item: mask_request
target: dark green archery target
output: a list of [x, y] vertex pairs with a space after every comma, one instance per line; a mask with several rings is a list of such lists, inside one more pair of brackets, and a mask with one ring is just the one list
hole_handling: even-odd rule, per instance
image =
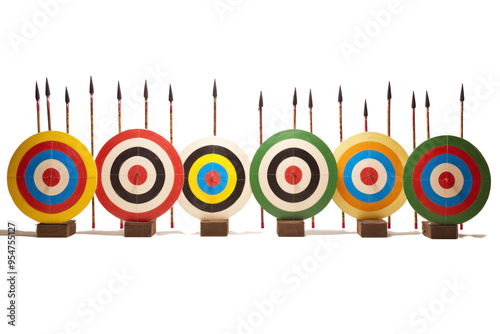
[[479, 150], [466, 140], [453, 136], [439, 136], [427, 140], [416, 148], [408, 159], [404, 169], [403, 178], [404, 191], [409, 202], [416, 212], [431, 222], [443, 225], [454, 225], [463, 223], [469, 220], [479, 213], [484, 206], [489, 196], [491, 182], [489, 169], [487, 163]]
[[250, 170], [250, 182], [253, 193], [261, 207], [269, 213], [279, 219], [301, 220], [314, 216], [326, 207], [335, 192], [337, 184], [337, 165], [331, 150], [320, 138], [308, 132], [301, 130], [285, 130], [274, 135], [264, 142], [257, 151], [251, 163]]

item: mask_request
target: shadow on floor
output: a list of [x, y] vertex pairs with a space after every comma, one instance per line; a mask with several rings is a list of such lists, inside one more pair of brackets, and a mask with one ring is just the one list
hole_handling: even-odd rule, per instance
[[[36, 236], [36, 232], [32, 231], [26, 231], [16, 230], [16, 236], [37, 237]], [[0, 236], [6, 236], [8, 235], [8, 231], [6, 230], [0, 230]]]
[[309, 235], [342, 235], [357, 234], [356, 232], [341, 230], [331, 230], [313, 229], [308, 229], [310, 230], [306, 230], [306, 236]]

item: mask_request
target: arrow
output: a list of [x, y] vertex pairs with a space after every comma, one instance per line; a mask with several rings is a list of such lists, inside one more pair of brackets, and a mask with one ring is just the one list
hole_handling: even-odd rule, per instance
[[40, 128], [40, 96], [37, 82], [36, 81], [35, 92], [35, 96], [37, 108], [37, 125], [38, 133], [39, 133], [41, 129]]
[[69, 133], [69, 108], [70, 98], [69, 96], [67, 86], [65, 89], [65, 94], [66, 112], [66, 133], [70, 134]]
[[[261, 146], [263, 142], [262, 117], [263, 100], [262, 91], [260, 91], [259, 102], [258, 106], [259, 114], [259, 135], [260, 139], [259, 142]], [[263, 230], [264, 226], [264, 211], [262, 207], [260, 208], [261, 216], [261, 227]]]
[[293, 129], [296, 129], [296, 111], [297, 99], [296, 88], [294, 89], [293, 102]]
[[[170, 84], [169, 86], [169, 93], [170, 113], [170, 143], [173, 144], [173, 97], [172, 88]], [[171, 221], [171, 228], [174, 228], [174, 207], [172, 206], [170, 211]]]
[[[460, 137], [463, 138], [463, 120], [464, 102], [465, 99], [464, 94], [464, 88], [463, 83], [461, 87], [460, 100], [461, 109], [460, 112]], [[463, 230], [463, 224], [460, 224], [460, 230]]]
[[120, 85], [119, 80], [118, 82], [117, 91], [118, 109], [118, 131], [120, 134], [121, 130], [121, 107], [122, 97]]
[[430, 139], [430, 116], [429, 111], [430, 103], [428, 93], [426, 90], [425, 106], [426, 108], [426, 114], [427, 132], [427, 139]]
[[145, 129], [148, 129], [148, 91], [147, 80], [145, 80], [144, 89], [145, 108]]
[[[416, 146], [416, 140], [415, 121], [415, 112], [416, 104], [414, 91], [413, 90], [412, 97], [411, 107], [412, 109], [412, 118], [413, 138], [413, 150], [415, 150]], [[414, 211], [414, 228], [417, 229], [418, 229], [418, 216], [416, 211]]]
[[[391, 86], [390, 81], [388, 82], [387, 97], [387, 134], [390, 138], [391, 134], [391, 101], [392, 97]], [[388, 216], [388, 226], [387, 224], [388, 229], [391, 229], [391, 216]]]
[[214, 78], [213, 90], [214, 108], [214, 136], [216, 136], [216, 113], [217, 105], [216, 107], [217, 97], [217, 92], [216, 81]]
[[48, 78], [46, 78], [45, 90], [46, 100], [47, 109], [48, 123], [48, 130], [51, 131], [51, 125], [50, 106], [50, 88], [48, 82]]
[[[313, 133], [312, 112], [313, 106], [312, 93], [311, 88], [309, 94], [309, 99], [308, 103], [310, 119], [310, 131], [311, 135]], [[313, 215], [311, 218], [311, 227], [314, 228], [315, 228], [315, 218]]]
[[368, 130], [368, 117], [367, 102], [365, 98], [364, 111], [365, 127], [365, 132], [369, 131]]
[[[338, 98], [339, 108], [339, 126], [340, 138], [340, 142], [344, 141], [343, 140], [342, 118], [342, 107], [343, 97], [341, 87], [339, 84]], [[342, 227], [344, 230], [345, 226], [345, 214], [342, 210], [341, 216], [342, 214]]]
[[[91, 154], [93, 158], [94, 156], [94, 126], [93, 107], [94, 103], [93, 102], [94, 88], [93, 83], [92, 76], [90, 76], [89, 95], [90, 93], [90, 109], [91, 131]], [[95, 229], [95, 199], [93, 195], [92, 202], [92, 229]]]

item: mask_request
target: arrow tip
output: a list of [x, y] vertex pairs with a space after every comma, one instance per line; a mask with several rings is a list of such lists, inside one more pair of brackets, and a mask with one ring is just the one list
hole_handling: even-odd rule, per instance
[[309, 108], [313, 108], [312, 93], [311, 89], [310, 88], [309, 101]]
[[293, 105], [296, 106], [297, 104], [297, 98], [296, 89], [295, 87], [293, 98]]
[[214, 79], [213, 91], [213, 95], [214, 99], [217, 98], [217, 91], [216, 80]]
[[70, 98], [69, 96], [67, 86], [65, 89], [65, 100], [66, 104], [70, 103]]
[[416, 104], [414, 91], [413, 90], [412, 99], [411, 108], [416, 108]]
[[389, 80], [387, 94], [387, 99], [390, 100], [392, 99], [392, 94], [390, 81]]
[[145, 80], [144, 89], [144, 95], [143, 95], [145, 99], [148, 99], [148, 91], [147, 80]]
[[460, 100], [462, 103], [465, 99], [464, 98], [464, 88], [462, 83], [460, 96]]
[[50, 96], [50, 89], [48, 81], [48, 78], [46, 78], [45, 94], [47, 97]]
[[92, 76], [90, 76], [90, 81], [89, 92], [92, 96], [94, 93], [94, 89]]
[[120, 87], [120, 83], [118, 80], [117, 93], [117, 99], [120, 100], [122, 99], [121, 89]]
[[366, 117], [368, 116], [367, 103], [366, 99], [365, 98], [364, 111], [364, 116]]
[[40, 98], [39, 90], [37, 82], [36, 81], [35, 92], [35, 97], [37, 101], [41, 99]]
[[338, 100], [339, 104], [340, 103], [343, 101], [343, 97], [341, 87], [339, 84]]
[[173, 100], [173, 95], [171, 85], [170, 83], [169, 88], [169, 101], [172, 102]]
[[428, 108], [430, 107], [430, 103], [428, 95], [428, 94], [427, 90], [426, 92], [425, 107]]
[[263, 106], [263, 102], [262, 91], [260, 91], [259, 104], [259, 108], [262, 108]]

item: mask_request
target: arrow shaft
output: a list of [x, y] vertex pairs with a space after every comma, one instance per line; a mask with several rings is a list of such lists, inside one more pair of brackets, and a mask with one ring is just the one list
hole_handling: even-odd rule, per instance
[[69, 103], [67, 103], [66, 106], [66, 133], [70, 134], [69, 133]]
[[392, 100], [388, 99], [387, 114], [388, 112], [387, 121], [387, 133], [390, 138], [391, 134], [391, 101]]
[[365, 121], [365, 132], [369, 131], [368, 130], [368, 120], [367, 116], [364, 117]]
[[216, 113], [217, 107], [217, 100], [218, 99], [214, 98], [214, 129], [213, 133], [214, 131], [214, 136], [216, 136], [216, 129], [217, 111]]
[[427, 139], [430, 139], [430, 120], [429, 107], [427, 107], [426, 110], [426, 117], [427, 133]]
[[119, 99], [118, 102], [118, 131], [120, 134], [121, 130], [121, 99]]
[[46, 101], [47, 109], [48, 125], [48, 130], [51, 131], [51, 123], [50, 106], [50, 98], [51, 97], [47, 96]]
[[296, 105], [294, 105], [293, 108], [293, 129], [296, 129]]
[[340, 142], [344, 141], [343, 140], [343, 134], [342, 117], [342, 102], [339, 102], [339, 124]]
[[40, 101], [38, 98], [37, 103], [37, 126], [38, 134], [41, 130], [40, 119]]
[[464, 105], [463, 101], [461, 101], [461, 105], [460, 118], [460, 137], [463, 138], [463, 117]]
[[146, 98], [145, 103], [145, 129], [148, 129], [148, 101]]

